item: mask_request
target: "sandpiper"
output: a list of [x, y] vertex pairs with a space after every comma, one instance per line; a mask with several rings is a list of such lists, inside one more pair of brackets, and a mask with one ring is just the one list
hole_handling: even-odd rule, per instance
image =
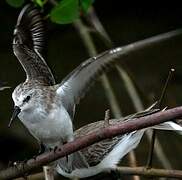
[[[106, 65], [110, 64], [119, 56], [118, 52], [122, 52], [122, 48], [117, 48], [103, 52], [97, 56], [89, 59], [82, 63], [57, 85], [50, 69], [46, 63], [42, 55], [42, 50], [44, 46], [44, 24], [42, 16], [39, 10], [33, 4], [27, 4], [21, 11], [18, 17], [17, 23], [14, 30], [13, 49], [15, 55], [26, 72], [26, 80], [17, 86], [12, 94], [12, 96], [14, 103], [14, 111], [8, 127], [10, 127], [13, 120], [18, 116], [21, 121], [30, 132], [38, 141], [42, 148], [52, 149], [59, 145], [72, 141], [74, 138], [72, 121], [74, 117], [75, 107], [90, 87], [90, 85], [105, 69]], [[80, 152], [76, 152], [68, 158], [62, 158], [62, 163], [66, 167], [65, 170], [69, 172], [76, 168], [83, 167], [88, 167], [88, 164]], [[72, 162], [74, 159], [79, 160], [79, 167], [72, 167]]]
[[[26, 80], [16, 87], [12, 95], [15, 107], [12, 117], [9, 124], [9, 128], [15, 116], [18, 116], [21, 121], [42, 146], [52, 149], [61, 144], [62, 145], [68, 142], [73, 141], [74, 137], [73, 130], [73, 126], [72, 122], [74, 117], [75, 107], [90, 87], [90, 84], [100, 75], [104, 72], [106, 65], [113, 63], [123, 52], [123, 48], [121, 47], [106, 51], [95, 57], [89, 59], [82, 63], [74, 70], [60, 83], [56, 84], [50, 69], [42, 56], [42, 52], [44, 41], [44, 29], [43, 20], [40, 11], [31, 4], [27, 4], [22, 10], [19, 15], [16, 26], [14, 31], [13, 48], [15, 56], [18, 58], [26, 73]], [[61, 158], [57, 166], [58, 172], [66, 176], [68, 174], [72, 175], [79, 170], [91, 170], [90, 175], [96, 174], [100, 172], [105, 168], [98, 166], [102, 169], [92, 170], [90, 161], [88, 157], [90, 156], [87, 151], [80, 151], [74, 153], [67, 158]], [[125, 138], [117, 137], [115, 141], [112, 140], [110, 146], [103, 146], [102, 149], [105, 155], [101, 154], [96, 160], [99, 165], [102, 161], [102, 157], [110, 157], [110, 152], [120, 147], [121, 142], [125, 142], [125, 139], [131, 140], [130, 144], [134, 148], [135, 140], [130, 139], [139, 132], [135, 132], [125, 136]], [[114, 165], [123, 156], [118, 155]], [[98, 123], [91, 127], [92, 131], [95, 125], [99, 127]], [[79, 177], [83, 177], [86, 175], [79, 175]], [[92, 155], [97, 153], [95, 150]], [[122, 153], [126, 155], [127, 151]], [[112, 161], [110, 166], [114, 163]]]
[[[140, 130], [136, 131], [123, 135], [117, 136], [113, 138], [104, 140], [87, 147], [81, 150], [81, 152], [89, 166], [88, 168], [82, 168], [76, 169], [69, 173], [64, 170], [64, 166], [61, 164], [57, 164], [56, 170], [60, 174], [68, 178], [84, 178], [93, 176], [98, 174], [102, 172], [108, 172], [112, 170], [117, 170], [117, 165], [124, 156], [132, 150], [136, 148], [140, 142], [145, 131], [150, 128], [154, 129], [167, 130], [177, 131], [182, 132], [182, 127], [174, 122], [170, 121], [155, 126]], [[141, 112], [134, 114], [128, 116], [123, 118], [117, 119], [113, 119], [109, 120], [109, 126], [120, 124], [124, 121], [129, 121], [134, 120], [137, 118], [152, 114], [159, 111], [159, 109], [155, 109], [155, 102], [151, 107]], [[104, 127], [108, 125], [108, 122], [104, 121], [98, 121], [84, 126], [74, 132], [76, 138], [80, 137], [88, 134], [99, 131], [99, 129]]]

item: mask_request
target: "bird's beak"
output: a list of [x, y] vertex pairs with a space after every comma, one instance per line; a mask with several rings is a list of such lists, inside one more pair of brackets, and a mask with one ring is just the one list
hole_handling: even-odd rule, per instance
[[12, 123], [12, 122], [18, 115], [21, 111], [21, 110], [18, 106], [14, 106], [14, 110], [12, 116], [8, 125], [8, 127], [10, 127]]

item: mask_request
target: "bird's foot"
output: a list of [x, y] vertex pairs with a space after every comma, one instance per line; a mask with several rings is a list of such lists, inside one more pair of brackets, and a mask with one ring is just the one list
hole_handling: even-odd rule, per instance
[[58, 146], [53, 147], [55, 148], [49, 148], [50, 153], [52, 151], [55, 153], [58, 148]]
[[[69, 155], [66, 155], [66, 160], [69, 165]], [[64, 145], [68, 142], [63, 142], [63, 146]]]
[[38, 154], [34, 155], [33, 158], [35, 161], [37, 157], [38, 156], [43, 153], [45, 152], [46, 148], [46, 146], [42, 143], [39, 144], [39, 149]]
[[45, 152], [46, 148], [46, 146], [42, 143], [40, 143], [39, 152], [38, 150], [38, 155], [39, 155]]
[[53, 150], [54, 152], [55, 153], [58, 148], [58, 146], [55, 146]]

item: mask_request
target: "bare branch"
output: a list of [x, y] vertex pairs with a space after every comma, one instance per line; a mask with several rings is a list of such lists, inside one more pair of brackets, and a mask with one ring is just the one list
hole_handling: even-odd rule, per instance
[[[167, 89], [168, 86], [173, 74], [175, 70], [176, 69], [171, 68], [168, 74], [168, 77], [167, 78], [164, 86], [159, 100], [157, 106], [158, 104], [158, 108], [161, 109], [162, 105], [162, 103], [164, 99]], [[156, 135], [157, 131], [155, 130], [153, 130], [152, 135], [150, 149], [147, 162], [147, 167], [152, 167], [154, 152], [154, 147], [156, 139]]]
[[104, 125], [105, 127], [109, 126], [110, 112], [110, 110], [108, 108], [105, 112]]
[[104, 139], [111, 138], [115, 136], [120, 135], [144, 128], [151, 126], [174, 119], [182, 117], [182, 106], [174, 108], [168, 110], [159, 112], [154, 114], [139, 118], [134, 119], [136, 120], [121, 122], [120, 124], [114, 125], [108, 127], [102, 128], [98, 131], [90, 133], [87, 135], [77, 138], [72, 142], [68, 143], [63, 146], [58, 147], [55, 151], [53, 151], [39, 155], [36, 159], [37, 160], [33, 159], [28, 160], [25, 164], [20, 163], [15, 167], [10, 167], [4, 170], [0, 171], [0, 179], [11, 179], [17, 177], [19, 177], [26, 173], [29, 173], [34, 169], [38, 167], [42, 166], [62, 157], [68, 155], [72, 153]]
[[164, 177], [173, 178], [177, 178], [181, 179], [182, 177], [182, 171], [178, 170], [173, 170], [157, 169], [153, 168], [139, 167], [132, 168], [130, 167], [118, 167], [117, 170], [119, 172], [122, 174], [129, 175], [140, 175], [150, 177]]
[[[112, 170], [117, 171], [123, 175], [138, 175], [148, 177], [159, 177], [176, 178], [181, 179], [182, 177], [182, 171], [180, 170], [169, 170], [153, 168], [139, 167], [128, 167], [122, 166]], [[28, 179], [32, 179], [36, 178], [38, 179], [43, 178], [44, 174], [42, 173], [37, 173], [39, 174], [35, 174], [28, 176]], [[23, 179], [19, 178], [15, 180], [21, 180]]]

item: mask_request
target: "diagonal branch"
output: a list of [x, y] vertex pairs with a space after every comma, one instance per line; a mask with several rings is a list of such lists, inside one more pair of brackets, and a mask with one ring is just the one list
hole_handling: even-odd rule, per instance
[[115, 136], [120, 135], [144, 128], [151, 126], [174, 119], [182, 117], [182, 106], [174, 108], [164, 111], [160, 112], [150, 115], [144, 117], [138, 118], [132, 121], [128, 121], [122, 122], [119, 124], [103, 128], [102, 128], [98, 131], [90, 133], [87, 135], [77, 138], [72, 142], [68, 143], [63, 146], [58, 147], [55, 151], [51, 151], [51, 152], [40, 155], [36, 159], [31, 159], [27, 161], [27, 162], [23, 164], [21, 163], [16, 166], [7, 168], [8, 169], [2, 170], [0, 172], [0, 179], [11, 179], [17, 177], [23, 176], [24, 174], [29, 173], [34, 169], [38, 167], [42, 166], [62, 157], [68, 155], [72, 153], [104, 139], [110, 138]]

